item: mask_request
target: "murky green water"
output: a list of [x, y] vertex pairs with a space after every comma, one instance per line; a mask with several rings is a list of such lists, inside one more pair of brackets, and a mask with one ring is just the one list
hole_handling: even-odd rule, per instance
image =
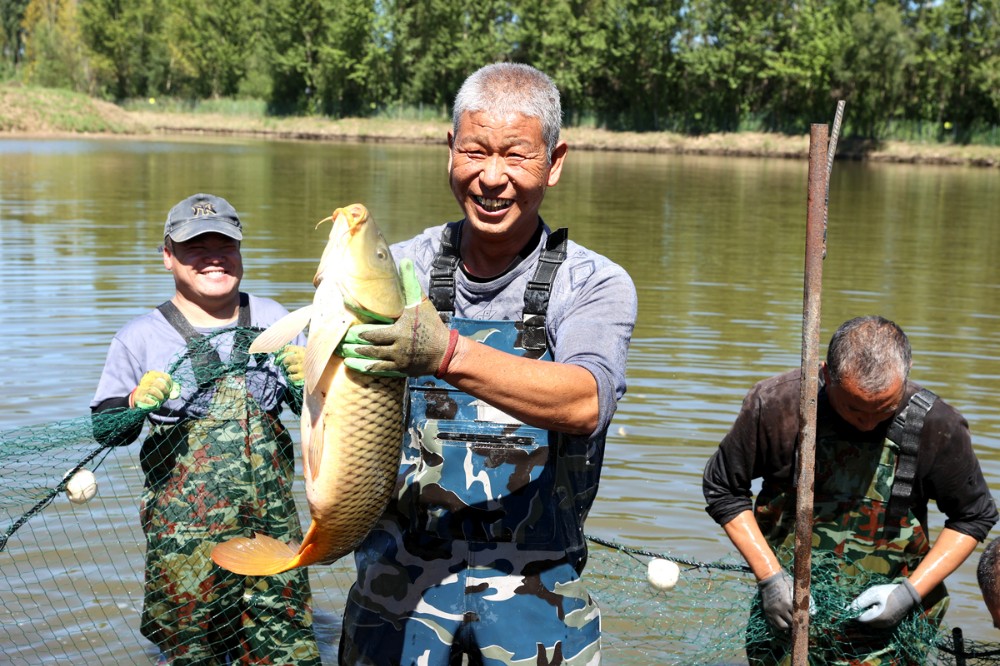
[[[238, 208], [246, 226], [244, 288], [296, 308], [311, 299], [310, 281], [324, 240], [313, 226], [338, 206], [358, 201], [368, 205], [391, 242], [459, 214], [447, 188], [445, 147], [235, 141], [19, 140], [0, 140], [0, 329], [5, 351], [0, 383], [3, 429], [86, 415], [110, 337], [126, 320], [170, 297], [173, 285], [157, 254], [165, 212], [178, 200], [199, 190], [223, 195]], [[610, 436], [601, 493], [587, 526], [590, 533], [641, 547], [713, 561], [733, 551], [721, 530], [704, 514], [700, 483], [702, 466], [734, 418], [743, 395], [754, 381], [800, 364], [807, 164], [795, 161], [571, 152], [559, 186], [549, 192], [542, 213], [551, 226], [569, 226], [572, 238], [615, 259], [630, 271], [640, 294], [639, 319], [630, 355], [629, 387]], [[822, 349], [837, 323], [857, 314], [880, 313], [901, 323], [914, 345], [913, 377], [964, 411], [989, 482], [1000, 487], [1000, 344], [995, 333], [1000, 315], [1000, 180], [994, 170], [837, 163], [831, 187], [827, 260], [823, 264]], [[134, 458], [123, 452], [103, 467], [101, 502], [73, 508], [56, 503], [17, 535], [0, 558], [5, 584], [0, 645], [14, 663], [36, 663], [88, 643], [100, 659], [145, 662], [150, 650], [136, 631], [143, 546], [127, 498], [139, 490]], [[954, 597], [947, 621], [972, 639], [1000, 641], [981, 603], [975, 580], [976, 554], [948, 580]], [[82, 625], [72, 630], [49, 628], [31, 616], [40, 596], [56, 600], [52, 615], [78, 615]], [[339, 607], [325, 607], [320, 619], [327, 632], [335, 634]], [[123, 553], [109, 555], [100, 543], [114, 536]], [[931, 512], [935, 534], [943, 517]]]

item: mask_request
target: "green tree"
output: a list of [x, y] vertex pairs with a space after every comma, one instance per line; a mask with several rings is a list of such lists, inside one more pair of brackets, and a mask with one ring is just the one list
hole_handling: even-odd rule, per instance
[[320, 82], [319, 49], [326, 38], [324, 5], [322, 0], [271, 0], [267, 5], [267, 22], [271, 31], [270, 51], [272, 55], [274, 84], [271, 102], [272, 109], [281, 113], [301, 112], [318, 113], [322, 110], [322, 96], [317, 94]]
[[324, 22], [327, 28], [325, 36], [317, 45], [317, 94], [325, 113], [337, 116], [369, 115], [378, 104], [379, 87], [376, 77], [381, 70], [379, 55], [376, 51], [374, 37], [376, 33], [376, 13], [374, 0], [328, 0], [324, 13], [327, 18]]
[[171, 92], [171, 82], [167, 52], [168, 38], [162, 34], [163, 18], [163, 3], [158, 0], [83, 0], [80, 6], [80, 21], [83, 38], [89, 51], [98, 91], [105, 96], [119, 100], [161, 92]]
[[511, 3], [506, 0], [489, 0], [461, 5], [445, 0], [396, 0], [386, 5], [392, 16], [391, 29], [393, 40], [390, 55], [391, 69], [398, 88], [401, 102], [414, 105], [426, 105], [445, 111], [449, 108], [454, 96], [465, 77], [483, 64], [509, 59], [517, 30], [515, 24], [516, 19]]
[[607, 84], [602, 68], [609, 64], [605, 54], [607, 50], [607, 34], [600, 22], [604, 0], [554, 0], [544, 3], [521, 0], [516, 7], [516, 29], [513, 33], [515, 47], [511, 59], [532, 65], [547, 73], [559, 88], [565, 119], [571, 125], [594, 114], [598, 107], [595, 102], [600, 95], [608, 93], [597, 89]]
[[5, 78], [15, 73], [23, 58], [23, 23], [26, 10], [30, 0], [0, 0], [0, 59], [0, 78]]
[[90, 92], [92, 88], [87, 65], [87, 58], [77, 19], [77, 0], [31, 0], [26, 9], [23, 23], [25, 35], [25, 79], [31, 84], [48, 87], [64, 87], [83, 92]]
[[678, 56], [683, 65], [683, 95], [693, 109], [688, 129], [695, 131], [725, 130], [736, 131], [760, 109], [770, 83], [761, 73], [766, 71], [766, 63], [775, 43], [776, 25], [783, 17], [783, 11], [776, 11], [775, 3], [764, 0], [744, 0], [721, 3], [714, 0], [689, 0], [684, 14], [684, 28], [678, 41]]
[[163, 33], [167, 38], [171, 87], [180, 95], [196, 98], [213, 98], [236, 96], [256, 49], [257, 40], [264, 26], [262, 5], [252, 0], [217, 0], [212, 3], [205, 3], [200, 0], [174, 0], [167, 4]]
[[795, 7], [787, 6], [781, 21], [776, 23], [775, 40], [765, 52], [760, 77], [770, 82], [767, 96], [760, 100], [759, 113], [768, 129], [796, 133], [808, 130], [809, 124], [829, 120], [841, 92], [833, 81], [832, 60], [849, 38], [847, 21], [841, 17], [839, 3], [816, 0], [806, 0]]
[[1000, 92], [998, 68], [1000, 64], [1000, 0], [943, 0], [941, 10], [945, 17], [945, 27], [949, 38], [946, 43], [947, 59], [952, 63], [950, 85], [943, 112], [944, 118], [953, 125], [956, 140], [967, 142], [979, 125], [1000, 123]]
[[680, 0], [665, 2], [654, 0], [607, 0], [596, 17], [598, 32], [604, 36], [602, 48], [592, 59], [591, 68], [594, 78], [592, 93], [602, 92], [592, 97], [601, 124], [613, 128], [629, 128], [637, 130], [660, 130], [672, 127], [671, 116], [676, 117], [684, 112], [678, 85], [678, 64], [673, 46], [680, 28], [679, 14], [683, 4]]
[[850, 33], [854, 38], [833, 58], [834, 76], [850, 109], [849, 122], [857, 134], [869, 138], [882, 138], [891, 120], [903, 118], [907, 68], [914, 63], [914, 42], [911, 33], [904, 24], [902, 11], [897, 3], [879, 2], [872, 7], [859, 10], [850, 17]]

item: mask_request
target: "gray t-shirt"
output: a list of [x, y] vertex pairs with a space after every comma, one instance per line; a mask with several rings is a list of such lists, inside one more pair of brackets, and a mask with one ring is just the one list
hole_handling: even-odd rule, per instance
[[[583, 367], [593, 374], [597, 383], [600, 409], [597, 430], [590, 436], [602, 438], [626, 389], [625, 377], [627, 352], [637, 313], [637, 298], [634, 284], [625, 270], [603, 256], [569, 240], [566, 260], [557, 271], [550, 298], [546, 320], [546, 331], [554, 361]], [[455, 316], [479, 320], [521, 320], [524, 303], [524, 295], [528, 280], [534, 275], [540, 252], [550, 231], [546, 226], [536, 247], [522, 261], [494, 280], [482, 281], [468, 276], [460, 268], [456, 273]], [[443, 224], [425, 230], [414, 238], [392, 245], [391, 250], [397, 263], [405, 257], [413, 260], [422, 288], [427, 292], [432, 262], [439, 249]]]
[[[167, 372], [187, 347], [183, 336], [167, 321], [159, 310], [155, 309], [130, 321], [117, 332], [110, 345], [105, 364], [91, 407], [95, 408], [110, 399], [126, 397], [138, 384], [144, 373], [153, 370]], [[248, 364], [247, 379], [249, 392], [264, 411], [276, 412], [280, 409], [286, 386], [284, 374], [269, 358], [259, 366], [252, 358]], [[191, 381], [181, 381], [181, 397], [164, 402], [164, 408], [173, 412], [170, 417], [151, 412], [148, 419], [155, 423], [175, 423], [181, 418], [198, 418], [205, 415], [205, 401], [194, 399], [199, 390]], [[287, 310], [274, 300], [249, 295], [252, 327], [265, 328], [287, 314]], [[234, 336], [222, 334], [212, 340], [222, 363], [230, 362]], [[221, 329], [196, 328], [197, 332], [208, 335]], [[305, 345], [305, 336], [300, 334], [292, 344]], [[190, 371], [186, 369], [185, 376], [190, 376]]]

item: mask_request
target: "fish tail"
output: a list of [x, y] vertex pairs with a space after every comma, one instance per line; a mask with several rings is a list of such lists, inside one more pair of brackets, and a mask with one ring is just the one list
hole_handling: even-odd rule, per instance
[[258, 576], [274, 575], [302, 565], [300, 561], [298, 544], [287, 544], [266, 535], [255, 534], [252, 538], [236, 537], [216, 545], [211, 552], [211, 558], [220, 567], [236, 574]]

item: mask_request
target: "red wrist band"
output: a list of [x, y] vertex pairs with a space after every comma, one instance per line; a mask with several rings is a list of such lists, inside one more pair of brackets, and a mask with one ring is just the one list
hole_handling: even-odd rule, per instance
[[438, 369], [435, 373], [435, 377], [442, 378], [446, 371], [454, 353], [460, 335], [456, 329], [451, 329], [449, 335], [449, 340], [447, 348]]

